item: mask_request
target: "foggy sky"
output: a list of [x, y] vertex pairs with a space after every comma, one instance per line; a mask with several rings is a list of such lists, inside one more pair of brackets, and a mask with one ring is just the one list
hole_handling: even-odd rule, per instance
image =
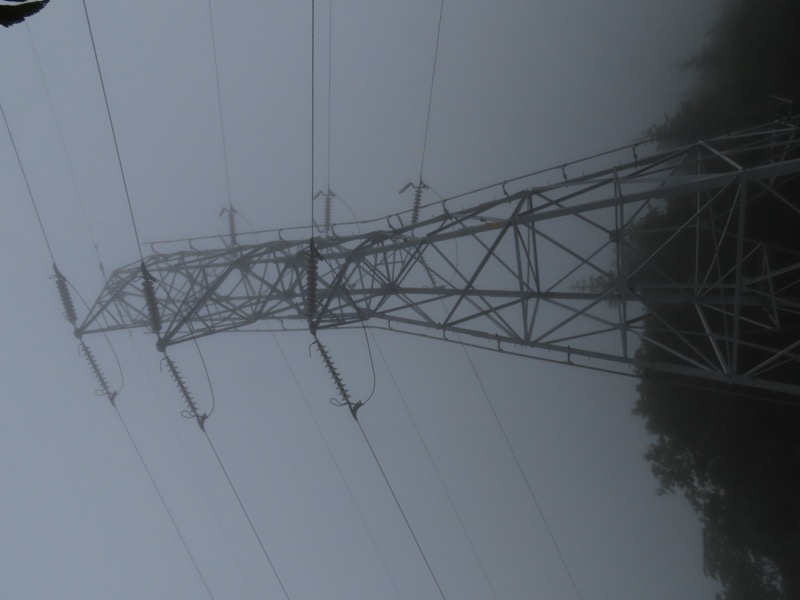
[[[108, 400], [100, 397], [64, 318], [50, 274], [53, 269], [7, 134], [1, 133], [3, 280], [0, 448], [0, 596], [17, 600], [49, 598], [204, 598], [206, 593]], [[317, 2], [315, 179], [311, 182], [310, 2], [249, 0], [230, 7], [212, 1], [231, 197], [234, 207], [257, 229], [308, 225], [311, 194], [330, 185], [360, 219], [373, 218], [411, 206], [397, 190], [419, 177], [439, 6], [438, 1], [372, 2]], [[699, 48], [714, 13], [710, 3], [634, 1], [460, 2], [445, 2], [423, 179], [444, 197], [631, 141], [675, 106], [690, 81], [672, 66]], [[309, 334], [240, 333], [215, 336], [200, 344], [211, 374], [216, 410], [206, 426], [292, 598], [438, 598], [438, 593], [352, 418], [327, 402], [334, 390], [319, 358], [308, 354]], [[643, 455], [649, 441], [642, 422], [631, 415], [636, 381], [473, 350], [469, 352], [584, 599], [711, 599], [718, 586], [703, 576], [699, 522], [682, 498], [660, 497]], [[447, 598], [516, 598], [571, 599], [576, 595], [461, 348], [377, 332], [375, 352], [376, 396], [359, 416]], [[208, 7], [204, 2], [87, 2], [136, 221], [144, 242], [226, 232], [219, 211], [228, 201]], [[3, 31], [0, 97], [59, 266], [89, 303], [100, 293], [103, 278], [70, 171], [70, 162], [106, 269], [136, 261], [138, 255], [82, 6], [77, 0], [55, 1], [28, 22], [69, 154], [66, 159], [25, 25]], [[181, 402], [146, 332], [110, 336], [125, 375], [118, 405], [216, 598], [280, 598], [280, 589], [196, 423], [180, 418]], [[332, 332], [323, 336], [355, 396], [368, 395], [373, 380], [362, 332]], [[172, 352], [203, 410], [213, 401], [197, 353], [188, 343]], [[97, 336], [90, 340], [115, 386], [121, 383], [109, 345]], [[402, 401], [406, 402], [436, 465], [432, 465]], [[335, 462], [307, 410], [304, 395], [320, 425]], [[351, 220], [347, 207], [337, 202], [334, 219]]]

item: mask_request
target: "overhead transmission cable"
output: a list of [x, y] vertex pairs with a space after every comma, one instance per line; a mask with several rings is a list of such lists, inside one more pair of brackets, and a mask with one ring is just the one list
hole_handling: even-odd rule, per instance
[[[215, 599], [172, 513], [132, 435], [115, 401], [118, 391], [112, 391], [108, 385], [89, 347], [81, 339], [80, 350], [84, 354], [101, 386], [101, 390], [109, 399], [143, 467], [192, 563], [200, 578], [210, 598]], [[68, 282], [57, 268], [52, 246], [48, 237], [26, 173], [10, 128], [4, 108], [0, 102], [0, 113], [9, 134], [9, 138], [23, 176], [27, 191], [54, 268], [56, 281], [67, 318], [74, 327], [76, 323], [76, 315], [73, 304], [68, 292]]]
[[144, 258], [140, 239], [132, 206], [131, 199], [122, 160], [115, 128], [112, 117], [106, 88], [99, 59], [95, 40], [87, 7], [86, 0], [82, 0], [85, 15], [96, 65], [110, 127], [122, 181], [127, 203], [139, 254], [143, 264]]
[[[210, 373], [196, 337], [191, 321], [187, 319], [186, 324], [189, 329], [197, 351], [200, 357], [211, 395], [212, 407], [209, 413], [200, 413], [194, 400], [191, 395], [185, 382], [171, 359], [163, 349], [165, 360], [172, 376], [182, 396], [188, 407], [182, 414], [185, 418], [194, 418], [197, 422], [200, 429], [205, 436], [230, 487], [261, 549], [263, 554], [282, 590], [285, 597], [290, 600], [287, 590], [241, 498], [224, 464], [205, 427], [205, 421], [213, 413], [216, 402]], [[158, 329], [154, 326], [160, 322], [154, 294], [150, 297], [153, 299], [149, 308], [150, 316], [153, 321], [152, 329]], [[167, 287], [160, 283], [160, 285], [168, 300], [177, 306], [178, 302], [170, 296]]]
[[314, 188], [315, 166], [315, 1], [311, 0], [311, 80], [310, 84], [311, 92], [310, 122], [311, 126], [310, 141], [311, 150], [310, 163], [310, 215], [311, 219], [310, 226], [312, 242], [313, 245], [314, 221]]
[[134, 448], [149, 478], [151, 483], [167, 513], [171, 522], [181, 541], [210, 598], [214, 600], [214, 596], [209, 587], [187, 543], [176, 522], [168, 505], [142, 455], [125, 421], [120, 412], [118, 407], [113, 405], [130, 441]]
[[431, 576], [442, 599], [446, 600], [446, 597], [431, 566], [409, 521], [381, 463], [360, 421], [356, 420], [357, 424], [381, 474], [393, 498], [419, 552]]
[[43, 224], [41, 216], [31, 188], [30, 183], [25, 170], [16, 144], [4, 110], [0, 101], [0, 111], [16, 158], [32, 205], [46, 246], [54, 267], [56, 262], [52, 248]]
[[473, 373], [486, 400], [488, 405], [515, 463], [518, 470], [526, 486], [533, 503], [542, 521], [576, 595], [579, 600], [583, 599], [574, 577], [562, 552], [553, 532], [529, 481], [523, 469], [516, 452], [513, 447], [503, 425], [471, 357], [466, 347], [461, 345]]
[[307, 397], [303, 391], [298, 378], [275, 332], [271, 330], [271, 333], [289, 373], [300, 395], [329, 454], [355, 508], [364, 527], [399, 599], [400, 593], [396, 583], [392, 576], [384, 557], [367, 522], [361, 510], [327, 439], [315, 414], [312, 409]]
[[420, 183], [422, 180], [427, 145], [431, 111], [434, 88], [436, 69], [438, 58], [439, 45], [442, 21], [443, 14], [444, 0], [440, 1], [440, 11], [438, 21], [434, 57], [428, 103], [425, 130], [420, 168]]
[[332, 112], [331, 108], [332, 102], [332, 31], [333, 9], [333, 0], [329, 0], [328, 38], [328, 75], [327, 114], [327, 150], [326, 154], [327, 164], [327, 189], [330, 194], [331, 137], [331, 124]]
[[340, 405], [347, 405], [362, 434], [406, 524], [417, 547], [443, 599], [445, 599], [444, 594], [426, 556], [423, 551], [381, 464], [361, 424], [357, 419], [356, 412], [364, 402], [351, 403], [341, 379], [324, 347], [316, 335], [316, 324], [314, 320], [316, 305], [317, 263], [319, 256], [314, 244], [314, 187], [315, 165], [315, 120], [314, 116], [315, 98], [315, 1], [311, 0], [311, 158], [310, 191], [311, 235], [307, 265], [307, 292], [306, 307], [308, 315], [309, 329], [313, 336], [318, 349], [342, 396]]
[[327, 235], [331, 230], [332, 226], [332, 200], [336, 195], [331, 189], [330, 179], [331, 165], [331, 143], [332, 102], [331, 98], [332, 94], [332, 29], [333, 7], [333, 0], [329, 0], [328, 27], [328, 60], [327, 83], [327, 136], [326, 141], [327, 145], [326, 154], [326, 188], [315, 193], [313, 199], [324, 198], [324, 231]]
[[208, 6], [212, 48], [214, 60], [214, 67], [218, 106], [221, 136], [223, 149], [226, 184], [227, 195], [229, 208], [233, 209], [230, 183], [228, 155], [222, 106], [222, 102], [217, 50], [212, 5], [212, 0], [208, 0]]
[[93, 247], [98, 260], [98, 265], [104, 280], [106, 279], [106, 274], [104, 265], [99, 250], [99, 245], [95, 237], [88, 215], [83, 196], [80, 190], [72, 161], [68, 150], [60, 123], [54, 105], [52, 97], [37, 49], [29, 26], [26, 21], [25, 27], [31, 46], [33, 55], [40, 75], [51, 112], [52, 113], [62, 148], [66, 159], [71, 178], [81, 209]]
[[228, 206], [222, 209], [220, 216], [227, 212], [230, 239], [233, 246], [237, 245], [235, 216], [237, 212], [233, 205], [232, 200], [229, 163], [226, 135], [225, 131], [218, 61], [218, 55], [216, 43], [215, 29], [212, 6], [212, 0], [208, 0], [208, 7], [212, 47], [214, 62], [214, 69], [217, 95], [219, 119], [223, 154]]
[[140, 364], [143, 368], [152, 390], [159, 402], [160, 407], [165, 416], [186, 460], [190, 467], [193, 475], [205, 498], [206, 502], [212, 513], [214, 519], [225, 540], [229, 550], [245, 583], [249, 589], [251, 598], [255, 598], [255, 593], [248, 578], [245, 574], [226, 531], [222, 524], [218, 515], [203, 484], [186, 448], [169, 414], [164, 399], [159, 391], [142, 355], [135, 338], [131, 337], [131, 341]]
[[[101, 69], [86, 2], [82, 0], [104, 98], [126, 196], [127, 203], [141, 261], [145, 292], [153, 330], [158, 336], [161, 323], [158, 313], [154, 290], [154, 279], [148, 272], [145, 266], [143, 253], [127, 184], [107, 95]], [[208, 415], [200, 415], [197, 410], [185, 385], [169, 357], [165, 355], [170, 371], [188, 405], [191, 416], [196, 418], [212, 449], [262, 549], [287, 599], [290, 598], [250, 518], [232, 481], [229, 476], [213, 443], [204, 428], [204, 422]]]
[[458, 510], [440, 472], [424, 439], [417, 423], [413, 416], [407, 401], [396, 379], [375, 335], [370, 331], [371, 336], [381, 359], [388, 372], [393, 385], [399, 396], [416, 433], [425, 451], [444, 492], [466, 538], [484, 576], [492, 592], [493, 597], [497, 600], [497, 593], [480, 556]]
[[239, 504], [241, 509], [253, 532], [259, 545], [269, 564], [280, 586], [284, 596], [289, 600], [290, 597], [284, 584], [261, 538], [256, 529], [230, 476], [222, 460], [207, 431], [203, 430], [205, 436], [232, 491]]
[[423, 179], [425, 161], [431, 113], [437, 63], [442, 20], [443, 14], [444, 0], [441, 0], [437, 28], [434, 56], [426, 117], [425, 128], [422, 148], [419, 177], [417, 183], [410, 182], [399, 190], [401, 194], [411, 187], [414, 191], [414, 197], [411, 218], [411, 226], [416, 225], [418, 221], [420, 210], [422, 206], [422, 195], [424, 190], [428, 188]]
[[[421, 160], [419, 181], [417, 185], [409, 184], [402, 189], [401, 193], [410, 187], [415, 189], [415, 200], [412, 215], [412, 224], [416, 224], [421, 204], [421, 198], [422, 190], [428, 187], [423, 181], [424, 166], [426, 154], [436, 70], [443, 12], [444, 0], [441, 0], [431, 80]], [[467, 356], [468, 360], [499, 426], [536, 507], [560, 558], [579, 600], [582, 598], [575, 581], [544, 515], [527, 478], [524, 473], [515, 452], [495, 411], [488, 394], [466, 349], [462, 347]], [[430, 271], [421, 254], [420, 261], [430, 274]]]

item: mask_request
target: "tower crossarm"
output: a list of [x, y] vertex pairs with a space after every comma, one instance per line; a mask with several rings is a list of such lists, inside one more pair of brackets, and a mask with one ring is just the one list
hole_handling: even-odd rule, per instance
[[[362, 322], [408, 333], [468, 342], [492, 349], [630, 373], [650, 369], [798, 393], [784, 375], [797, 366], [800, 343], [800, 246], [796, 243], [800, 212], [797, 192], [800, 169], [796, 124], [782, 123], [641, 157], [630, 146], [604, 158], [613, 166], [573, 163], [520, 180], [520, 190], [507, 195], [506, 185], [484, 190], [482, 202], [467, 196], [423, 207], [418, 219], [405, 223], [403, 214], [388, 219], [370, 233], [335, 234], [340, 225], [314, 240], [317, 256], [316, 296], [311, 304], [306, 297], [310, 239], [276, 240], [201, 250], [193, 248], [149, 255], [144, 264], [154, 279], [158, 309], [164, 326], [158, 342], [165, 346], [220, 332], [257, 328], [288, 329], [348, 327]], [[138, 263], [117, 269], [77, 330], [81, 333], [149, 327], [150, 321], [141, 283], [141, 269]]]

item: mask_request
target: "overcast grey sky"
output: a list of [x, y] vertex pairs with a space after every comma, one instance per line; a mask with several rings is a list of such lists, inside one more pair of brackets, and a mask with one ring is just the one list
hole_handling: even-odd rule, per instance
[[[96, 387], [61, 314], [47, 254], [7, 132], [0, 140], [2, 256], [0, 483], [0, 597], [18, 600], [54, 598], [204, 598], [206, 593], [111, 406], [92, 392]], [[310, 193], [329, 185], [364, 220], [409, 207], [411, 200], [396, 191], [419, 176], [439, 7], [438, 0], [333, 1], [317, 0], [317, 178], [310, 183], [310, 1], [212, 1], [232, 203], [257, 229], [308, 224]], [[633, 0], [457, 1], [445, 1], [423, 179], [444, 197], [632, 141], [674, 107], [690, 81], [672, 66], [699, 48], [714, 15], [712, 2]], [[318, 356], [308, 357], [309, 334], [239, 334], [219, 335], [203, 342], [218, 404], [207, 427], [292, 599], [440, 597], [350, 414], [327, 403], [334, 390]], [[702, 575], [700, 525], [682, 498], [660, 497], [642, 455], [649, 443], [641, 421], [631, 416], [636, 381], [476, 351], [470, 353], [584, 600], [711, 598], [718, 587]], [[377, 394], [360, 417], [447, 599], [498, 598], [574, 599], [576, 595], [461, 348], [376, 332]], [[208, 7], [204, 1], [87, 2], [135, 215], [143, 241], [223, 233], [227, 224], [217, 213], [228, 201]], [[104, 263], [109, 270], [138, 258], [82, 5], [78, 0], [58, 0], [28, 22], [70, 158], [66, 158], [25, 25], [1, 31], [0, 97], [59, 266], [90, 302], [101, 290], [102, 279], [70, 171], [70, 162]], [[151, 334], [111, 336], [123, 366], [125, 387], [117, 403], [216, 598], [281, 598], [281, 592], [205, 440], [193, 422], [180, 419], [181, 400], [160, 365]], [[324, 337], [356, 398], [367, 394], [373, 382], [360, 332], [325, 332]], [[197, 353], [187, 345], [172, 352], [204, 411], [211, 403]], [[116, 386], [120, 383], [109, 348], [96, 338], [89, 340]], [[328, 24], [332, 32], [330, 154], [328, 158]], [[447, 489], [446, 495], [401, 400], [405, 399]], [[303, 401], [305, 395], [330, 447], [337, 467]], [[351, 219], [343, 204], [334, 205], [334, 219]]]

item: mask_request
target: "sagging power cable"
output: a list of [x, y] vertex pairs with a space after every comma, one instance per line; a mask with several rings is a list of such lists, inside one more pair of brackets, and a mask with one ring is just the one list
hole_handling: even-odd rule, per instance
[[[190, 321], [186, 321], [201, 360], [212, 396], [212, 408], [210, 412], [201, 414], [194, 399], [189, 391], [185, 381], [174, 363], [166, 352], [166, 342], [160, 338], [157, 347], [164, 355], [164, 360], [188, 408], [182, 411], [181, 415], [186, 418], [194, 418], [197, 422], [211, 449], [260, 547], [265, 558], [281, 588], [286, 599], [290, 600], [287, 590], [238, 492], [205, 426], [206, 421], [213, 411], [216, 403], [209, 371], [196, 338], [195, 333]], [[158, 306], [153, 291], [153, 301], [148, 303], [148, 311], [151, 304], [153, 308], [150, 319], [159, 324], [161, 320], [158, 310]], [[167, 301], [177, 305], [176, 301], [171, 298], [167, 289], [163, 288]], [[156, 281], [154, 277], [147, 273], [152, 283]], [[142, 262], [143, 274], [147, 270]]]
[[31, 46], [32, 51], [48, 102], [49, 107], [53, 118], [71, 178], [72, 184], [79, 202], [84, 220], [98, 261], [98, 265], [104, 281], [107, 279], [104, 265], [99, 250], [99, 244], [96, 239], [89, 219], [88, 214], [82, 193], [78, 184], [77, 179], [58, 116], [56, 112], [49, 86], [47, 82], [37, 48], [32, 34], [30, 28], [26, 22], [25, 27]]
[[123, 185], [138, 251], [142, 262], [144, 259], [141, 243], [134, 214], [129, 190], [120, 151], [104, 80], [88, 11], [86, 0], [82, 0], [85, 15], [100, 83], [110, 127]]
[[389, 569], [385, 559], [367, 522], [350, 486], [347, 481], [339, 464], [316, 416], [307, 397], [304, 393], [294, 369], [285, 352], [276, 334], [273, 330], [271, 333], [284, 362], [312, 420], [344, 485], [376, 553], [384, 568], [396, 593], [398, 600], [401, 596], [396, 583]]
[[357, 421], [361, 433], [390, 492], [413, 540], [429, 572], [442, 599], [446, 600], [446, 597], [425, 553], [409, 521], [381, 463], [361, 423]]
[[471, 369], [485, 398], [505, 442], [511, 454], [515, 464], [528, 490], [530, 497], [554, 547], [567, 576], [572, 586], [578, 600], [583, 600], [575, 579], [571, 571], [547, 519], [520, 462], [503, 425], [498, 415], [474, 363], [466, 347], [462, 344], [461, 346], [466, 356]]
[[429, 187], [423, 181], [424, 168], [429, 130], [436, 71], [443, 13], [444, 0], [441, 0], [438, 21], [433, 64], [429, 93], [424, 134], [421, 157], [419, 176], [417, 184], [409, 183], [400, 190], [401, 195], [410, 187], [414, 187], [414, 200], [411, 219], [411, 225], [413, 226], [417, 224], [422, 203], [422, 192]]

